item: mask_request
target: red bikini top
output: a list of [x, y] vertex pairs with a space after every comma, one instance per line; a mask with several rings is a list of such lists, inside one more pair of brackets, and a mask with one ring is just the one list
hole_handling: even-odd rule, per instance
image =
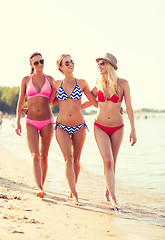
[[[112, 98], [107, 98], [107, 101], [112, 101], [114, 103], [122, 102], [123, 98], [123, 94], [120, 99], [120, 101], [117, 95], [115, 94], [114, 94], [110, 97]], [[103, 93], [100, 89], [98, 92], [98, 102], [105, 102], [105, 98]]]

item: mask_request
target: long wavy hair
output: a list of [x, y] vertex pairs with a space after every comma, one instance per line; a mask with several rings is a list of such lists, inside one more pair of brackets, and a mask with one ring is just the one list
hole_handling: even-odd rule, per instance
[[98, 88], [101, 89], [105, 97], [106, 100], [107, 96], [107, 86], [110, 85], [112, 89], [112, 91], [118, 96], [119, 100], [121, 96], [120, 89], [120, 88], [117, 81], [118, 77], [115, 71], [115, 70], [112, 65], [107, 62], [107, 68], [108, 76], [107, 78], [104, 74], [99, 77], [96, 84], [97, 84]]

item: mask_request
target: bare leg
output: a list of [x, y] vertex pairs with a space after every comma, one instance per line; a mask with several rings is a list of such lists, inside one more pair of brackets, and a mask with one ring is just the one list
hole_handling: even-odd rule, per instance
[[81, 128], [81, 129], [74, 134], [72, 139], [73, 145], [73, 149], [74, 165], [75, 181], [77, 183], [78, 178], [80, 171], [80, 160], [81, 154], [85, 139], [86, 135], [86, 131], [84, 127]]
[[40, 131], [41, 140], [40, 143], [41, 143], [40, 150], [41, 170], [42, 168], [42, 184], [43, 186], [46, 178], [46, 177], [48, 165], [48, 153], [51, 141], [54, 131], [53, 124], [51, 123], [49, 124]]
[[30, 150], [33, 162], [33, 170], [36, 183], [36, 184], [38, 188], [38, 192], [37, 196], [41, 198], [45, 197], [44, 196], [44, 193], [42, 183], [42, 174], [40, 162], [39, 145], [39, 133], [37, 129], [32, 125], [30, 124], [26, 124], [27, 128], [27, 141], [29, 149]]
[[[75, 183], [77, 183], [79, 174], [80, 172], [80, 160], [81, 154], [85, 139], [86, 135], [86, 132], [85, 127], [83, 127], [75, 133], [72, 137], [73, 150], [73, 154], [74, 162], [73, 164], [75, 177]], [[72, 193], [70, 193], [69, 197], [72, 198]]]
[[79, 205], [77, 192], [76, 191], [75, 176], [73, 166], [73, 161], [72, 144], [72, 140], [68, 133], [64, 130], [59, 127], [57, 127], [56, 134], [56, 138], [62, 152], [65, 162], [65, 172], [69, 187], [71, 192], [73, 196], [73, 204], [78, 205]]
[[[118, 154], [122, 141], [124, 132], [124, 128], [122, 128], [120, 129], [113, 134], [111, 135], [110, 140], [111, 138], [111, 143], [112, 151], [114, 162], [114, 174], [116, 171], [116, 163]], [[106, 189], [105, 196], [105, 200], [108, 201], [110, 201], [109, 194], [109, 192], [107, 188]]]
[[111, 196], [112, 200], [112, 207], [115, 208], [117, 207], [117, 202], [115, 194], [115, 182], [114, 165], [114, 161], [111, 147], [111, 143], [110, 138], [104, 131], [99, 128], [95, 126], [94, 129], [95, 138], [101, 155], [103, 160], [104, 166], [104, 173], [106, 184], [106, 186]]
[[113, 134], [111, 136], [111, 144], [112, 150], [114, 161], [114, 173], [116, 170], [116, 163], [119, 150], [123, 139], [124, 129], [125, 128], [122, 128], [118, 130]]

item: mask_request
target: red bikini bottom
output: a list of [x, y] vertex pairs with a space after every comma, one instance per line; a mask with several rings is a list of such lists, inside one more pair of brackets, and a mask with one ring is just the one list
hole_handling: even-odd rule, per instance
[[121, 128], [124, 127], [124, 124], [121, 125], [116, 127], [107, 127], [99, 124], [95, 122], [94, 121], [94, 126], [96, 126], [101, 129], [105, 132], [110, 136], [111, 135]]

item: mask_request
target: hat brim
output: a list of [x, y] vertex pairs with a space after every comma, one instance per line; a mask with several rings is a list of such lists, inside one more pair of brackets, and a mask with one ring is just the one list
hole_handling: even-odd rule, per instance
[[114, 63], [113, 65], [113, 61], [112, 63], [109, 59], [103, 58], [97, 58], [96, 61], [97, 62], [101, 61], [99, 60], [104, 60], [109, 63], [113, 66], [116, 71], [118, 68]]

